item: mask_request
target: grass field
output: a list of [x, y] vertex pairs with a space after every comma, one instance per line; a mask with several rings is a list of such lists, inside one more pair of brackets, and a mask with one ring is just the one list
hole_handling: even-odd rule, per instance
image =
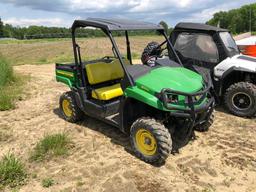
[[28, 44], [37, 43], [50, 42], [65, 41], [70, 41], [70, 38], [47, 38], [43, 39], [33, 39], [27, 40], [11, 39], [1, 40], [0, 42], [0, 46], [2, 44]]
[[[71, 39], [64, 38], [66, 39], [53, 39], [31, 40], [6, 40], [0, 41], [0, 52], [11, 61], [12, 65], [31, 64], [42, 64], [46, 63], [67, 62], [73, 62], [73, 52]], [[112, 46], [109, 39], [103, 37], [101, 38], [78, 38], [77, 41], [80, 46], [83, 60], [93, 59], [102, 57], [108, 55], [112, 55]], [[153, 41], [162, 42], [163, 38], [159, 36], [130, 36], [132, 54], [134, 59], [139, 59], [144, 48], [148, 42]], [[115, 37], [120, 50], [124, 56], [126, 53], [126, 46], [124, 37]]]

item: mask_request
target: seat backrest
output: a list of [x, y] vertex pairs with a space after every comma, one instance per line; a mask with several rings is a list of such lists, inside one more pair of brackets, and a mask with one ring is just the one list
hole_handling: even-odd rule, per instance
[[88, 64], [85, 66], [88, 79], [89, 83], [93, 85], [96, 84], [109, 81], [123, 78], [124, 74], [123, 70], [119, 61], [118, 60], [114, 60], [110, 63], [106, 63], [102, 62], [90, 64]]

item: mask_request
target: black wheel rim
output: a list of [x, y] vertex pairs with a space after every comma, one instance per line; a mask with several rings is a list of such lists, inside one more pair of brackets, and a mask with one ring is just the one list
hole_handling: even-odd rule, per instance
[[246, 110], [250, 108], [252, 104], [252, 100], [250, 96], [247, 93], [239, 92], [235, 94], [234, 94], [232, 98], [232, 103], [235, 108], [239, 110]]

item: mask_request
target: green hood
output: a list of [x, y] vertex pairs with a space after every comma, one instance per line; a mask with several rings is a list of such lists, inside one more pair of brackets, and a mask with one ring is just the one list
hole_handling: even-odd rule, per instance
[[199, 91], [203, 86], [203, 81], [202, 76], [192, 71], [182, 67], [170, 68], [172, 67], [160, 67], [162, 68], [158, 68], [154, 69], [149, 73], [141, 77], [135, 81], [137, 87], [152, 94], [153, 94], [157, 92], [158, 93], [164, 88], [168, 88], [177, 91], [179, 91], [187, 93], [193, 93]]

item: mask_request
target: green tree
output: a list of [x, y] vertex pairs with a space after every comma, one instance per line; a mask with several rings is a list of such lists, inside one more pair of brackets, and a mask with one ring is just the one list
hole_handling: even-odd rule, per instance
[[4, 31], [3, 29], [4, 35], [4, 37], [12, 37], [13, 29], [13, 27], [11, 25], [7, 24], [4, 25]]
[[250, 30], [251, 27], [252, 31], [256, 31], [256, 3], [253, 4], [247, 5], [245, 5], [238, 9], [235, 9], [225, 12], [222, 11], [214, 14], [213, 18], [208, 21], [207, 24], [217, 26], [219, 25], [220, 27], [229, 29], [232, 33], [241, 33], [246, 32]]
[[[1, 36], [7, 37], [21, 39], [31, 39], [52, 38], [67, 38], [71, 37], [71, 30], [70, 28], [60, 27], [51, 27], [39, 26], [19, 27], [13, 26], [9, 24], [5, 24], [4, 26], [3, 24], [3, 35]], [[76, 33], [77, 37], [101, 37], [105, 36], [104, 32], [101, 32], [103, 31], [98, 29], [80, 28], [82, 29], [77, 29]], [[142, 30], [140, 31], [134, 31], [128, 33], [131, 35], [154, 35], [157, 33], [153, 30]], [[118, 36], [123, 35], [125, 35], [119, 32], [114, 32], [113, 34]], [[165, 26], [167, 25], [167, 27], [168, 27], [167, 23]]]
[[0, 38], [4, 36], [4, 26], [2, 21], [0, 17]]

